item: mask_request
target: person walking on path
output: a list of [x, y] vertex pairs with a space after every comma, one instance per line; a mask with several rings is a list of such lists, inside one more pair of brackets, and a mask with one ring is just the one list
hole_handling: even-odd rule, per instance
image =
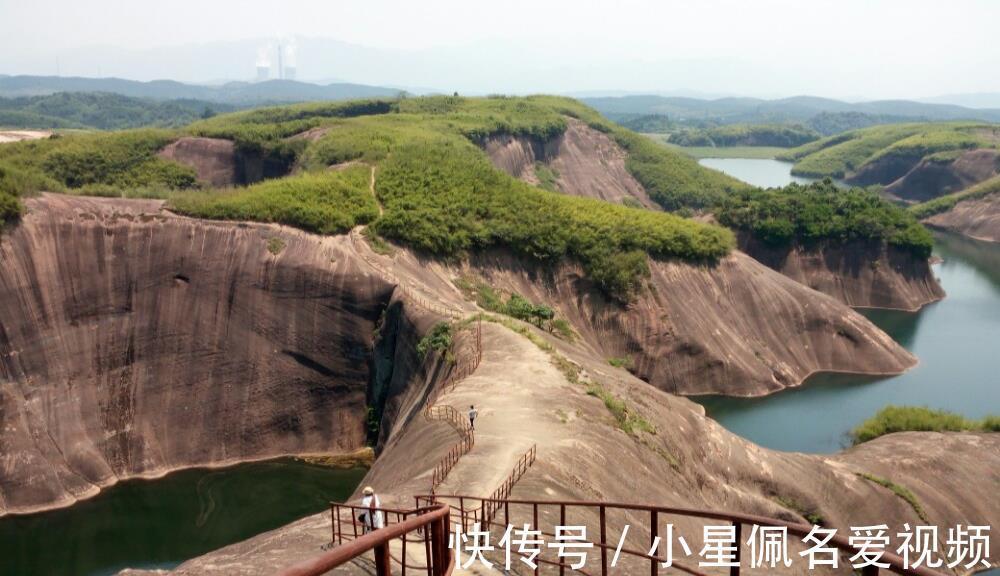
[[470, 410], [469, 408], [468, 416], [471, 428], [474, 432], [475, 426], [474, 428], [474, 423], [478, 413], [474, 406], [475, 405], [470, 405]]
[[363, 496], [361, 506], [368, 509], [361, 514], [359, 518], [362, 522], [364, 527], [364, 532], [367, 533], [384, 527], [380, 501], [378, 497], [371, 486], [366, 486], [363, 491]]

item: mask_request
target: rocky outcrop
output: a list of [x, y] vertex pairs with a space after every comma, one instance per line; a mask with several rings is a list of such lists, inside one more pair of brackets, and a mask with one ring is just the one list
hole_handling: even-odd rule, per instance
[[992, 242], [1000, 242], [1000, 192], [977, 199], [967, 200], [958, 203], [949, 211], [932, 216], [924, 221], [928, 225], [960, 234], [974, 239]]
[[569, 320], [597, 358], [630, 357], [634, 373], [660, 389], [679, 394], [722, 394], [755, 397], [798, 385], [813, 372], [834, 371], [873, 374], [897, 374], [915, 364], [915, 358], [865, 318], [831, 297], [813, 290], [766, 267], [739, 251], [715, 265], [693, 265], [677, 262], [652, 262], [648, 288], [627, 308], [609, 301], [583, 278], [579, 269], [528, 267], [501, 254], [482, 255], [474, 259], [466, 274], [481, 275], [488, 283], [504, 291], [520, 293], [531, 300], [551, 304], [559, 315]]
[[927, 304], [941, 299], [946, 295], [931, 271], [928, 261], [880, 242], [856, 242], [834, 247], [821, 245], [808, 247], [797, 245], [789, 247], [774, 247], [753, 239], [745, 234], [740, 237], [740, 247], [758, 261], [809, 287], [829, 295], [850, 306], [862, 308], [883, 308], [915, 311]]
[[882, 182], [892, 182], [884, 189], [887, 194], [906, 201], [921, 202], [962, 190], [986, 180], [1000, 173], [1000, 151], [993, 149], [978, 149], [965, 152], [954, 160], [946, 161], [925, 159], [921, 161], [899, 178]]
[[217, 187], [237, 185], [240, 181], [237, 174], [237, 157], [234, 144], [231, 140], [199, 137], [183, 137], [168, 145], [158, 153], [159, 157], [179, 163], [195, 170], [198, 181], [205, 185]]
[[[183, 137], [168, 145], [158, 153], [159, 157], [176, 162], [194, 169], [198, 180], [203, 186], [222, 187], [251, 184], [267, 179], [284, 176], [291, 172], [295, 158], [291, 155], [281, 152], [273, 153], [262, 150], [241, 149], [230, 140], [200, 137]], [[309, 132], [301, 137], [312, 138]]]
[[476, 255], [463, 266], [429, 260], [401, 248], [391, 256], [377, 256], [357, 236], [319, 237], [276, 226], [198, 221], [165, 213], [159, 202], [98, 199], [50, 195], [28, 201], [29, 214], [0, 243], [0, 512], [26, 511], [68, 504], [122, 478], [158, 475], [179, 467], [214, 465], [287, 454], [351, 451], [366, 443], [366, 405], [381, 412], [380, 447], [416, 419], [434, 384], [447, 377], [448, 366], [422, 362], [412, 353], [418, 337], [450, 310], [471, 309], [451, 280], [470, 273], [557, 307], [581, 335], [580, 346], [595, 358], [630, 356], [638, 374], [661, 389], [683, 393], [763, 394], [797, 384], [818, 369], [897, 374], [916, 360], [868, 321], [839, 302], [799, 284], [737, 252], [713, 266], [654, 261], [648, 289], [627, 309], [605, 299], [573, 265], [542, 266], [496, 253]]
[[372, 331], [393, 294], [393, 285], [361, 271], [344, 239], [321, 239], [278, 227], [203, 222], [163, 214], [159, 202], [104, 200], [47, 196], [27, 201], [28, 213], [20, 225], [0, 237], [0, 513], [28, 511], [69, 504], [123, 478], [155, 476], [180, 467], [213, 465], [306, 452], [349, 452], [365, 445], [365, 411]]
[[650, 209], [659, 209], [658, 205], [651, 200], [643, 187], [626, 168], [626, 152], [607, 135], [578, 120], [570, 118], [564, 133], [549, 142], [538, 142], [528, 138], [505, 135], [493, 136], [482, 144], [494, 166], [510, 175], [536, 185], [540, 183], [535, 170], [536, 161], [545, 164], [555, 177], [555, 186], [561, 193], [600, 199], [614, 203], [633, 202]]
[[[485, 355], [477, 371], [438, 400], [458, 407], [474, 403], [478, 409], [476, 446], [453, 468], [439, 494], [475, 494], [489, 491], [527, 448], [536, 443], [538, 460], [515, 486], [511, 498], [518, 499], [622, 502], [749, 513], [797, 522], [820, 518], [824, 525], [847, 531], [851, 527], [886, 523], [893, 534], [904, 525], [995, 525], [1000, 518], [1000, 502], [994, 497], [1000, 460], [1000, 434], [910, 433], [890, 435], [833, 456], [818, 456], [765, 450], [732, 434], [704, 415], [701, 406], [644, 384], [593, 353], [582, 338], [573, 345], [532, 329], [533, 337], [547, 340], [563, 360], [557, 365], [552, 356], [522, 336], [495, 324], [484, 326]], [[268, 574], [319, 553], [320, 546], [329, 541], [331, 516], [326, 512], [187, 562], [170, 574], [185, 576], [214, 574], [223, 566], [227, 574], [248, 576]], [[398, 429], [364, 482], [377, 487], [385, 504], [412, 507], [412, 494], [426, 493], [434, 460], [420, 457], [441, 440], [427, 432], [448, 427], [416, 419]], [[651, 432], [628, 433], [621, 429], [601, 399], [588, 394], [590, 386], [599, 386], [608, 394], [624, 399], [633, 414], [648, 423]], [[617, 540], [624, 524], [630, 524], [633, 549], [648, 545], [648, 515], [608, 512], [608, 538]], [[701, 542], [703, 522], [672, 514], [666, 521], [689, 542]], [[863, 478], [861, 474], [884, 478], [911, 491], [920, 511], [885, 487]], [[571, 511], [574, 524], [586, 524], [591, 535], [598, 533], [598, 514]], [[802, 574], [802, 564], [752, 571], [744, 564], [746, 573]], [[624, 557], [617, 569], [623, 574], [644, 573], [649, 567]], [[515, 522], [530, 521], [531, 508], [509, 507]], [[567, 364], [576, 368], [576, 381], [570, 381], [561, 368]], [[553, 523], [559, 512], [542, 510], [541, 521]], [[790, 537], [789, 552], [796, 559], [802, 545]], [[599, 574], [600, 555], [594, 553], [589, 561]], [[360, 573], [371, 566], [369, 559], [352, 568]], [[989, 557], [996, 559], [999, 546], [993, 541]], [[837, 571], [820, 573], [851, 574], [849, 565]]]

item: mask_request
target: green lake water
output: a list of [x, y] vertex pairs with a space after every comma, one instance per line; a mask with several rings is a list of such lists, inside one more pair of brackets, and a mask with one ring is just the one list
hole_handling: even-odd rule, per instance
[[[849, 430], [888, 404], [916, 405], [949, 410], [974, 418], [1000, 413], [1000, 244], [980, 242], [949, 234], [935, 234], [935, 253], [944, 260], [932, 267], [947, 293], [946, 298], [915, 313], [880, 310], [863, 310], [866, 316], [919, 358], [919, 365], [900, 376], [884, 378], [821, 374], [809, 378], [802, 386], [765, 397], [750, 399], [715, 397], [699, 398], [710, 415], [728, 429], [763, 446], [780, 450], [829, 453], [845, 447]], [[790, 177], [789, 166], [772, 166], [767, 183]], [[716, 168], [728, 172], [726, 159], [717, 159]], [[751, 181], [745, 172], [739, 172], [753, 184], [764, 184], [763, 180]]]
[[192, 469], [175, 472], [157, 480], [127, 480], [71, 507], [33, 515], [0, 518], [0, 576], [100, 576], [114, 574], [124, 568], [172, 568], [186, 560], [327, 509], [329, 501], [341, 501], [351, 495], [367, 471], [363, 469], [338, 469], [313, 465], [290, 459], [243, 464], [221, 469]]

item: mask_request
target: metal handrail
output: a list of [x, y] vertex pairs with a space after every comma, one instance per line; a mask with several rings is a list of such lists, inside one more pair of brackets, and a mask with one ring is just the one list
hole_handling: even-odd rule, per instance
[[[449, 545], [450, 508], [442, 503], [428, 508], [406, 511], [392, 511], [415, 516], [357, 537], [315, 557], [298, 563], [279, 572], [279, 576], [319, 576], [374, 549], [377, 576], [388, 576], [391, 572], [392, 557], [389, 550], [389, 543], [396, 538], [402, 538], [404, 549], [402, 563], [404, 575], [406, 570], [405, 557], [406, 534], [423, 531], [427, 560], [426, 573], [430, 576], [448, 576], [453, 572], [455, 559], [453, 550]], [[348, 508], [373, 510], [366, 507], [343, 505]]]
[[[531, 507], [531, 518], [529, 524], [538, 531], [539, 508], [558, 507], [560, 523], [565, 524], [568, 510], [574, 508], [595, 511], [599, 516], [600, 540], [591, 542], [601, 553], [601, 574], [606, 576], [608, 551], [614, 552], [618, 544], [607, 540], [607, 514], [611, 511], [623, 511], [649, 514], [649, 534], [650, 546], [658, 535], [658, 523], [662, 516], [670, 515], [730, 522], [735, 528], [736, 562], [740, 558], [744, 543], [741, 537], [743, 525], [784, 527], [790, 535], [806, 537], [812, 529], [812, 525], [747, 514], [709, 510], [608, 502], [522, 500], [490, 497], [486, 498], [467, 495], [432, 494], [415, 497], [418, 503], [425, 502], [429, 504], [441, 503], [444, 499], [457, 500], [461, 503], [460, 507], [449, 505], [452, 511], [458, 513], [464, 531], [468, 522], [479, 522], [482, 529], [498, 528], [505, 529], [508, 524], [514, 524], [510, 510], [512, 506]], [[901, 557], [886, 550], [880, 560], [889, 565], [888, 571], [909, 576], [942, 576], [942, 574], [924, 566], [916, 567], [906, 567]], [[655, 576], [665, 558], [622, 546], [621, 554], [650, 560], [650, 575]], [[837, 533], [828, 543], [841, 551], [855, 554], [862, 549], [851, 544], [849, 538]], [[483, 507], [504, 508], [504, 523], [495, 522], [492, 516], [476, 513]], [[536, 563], [559, 566], [561, 574], [571, 567], [567, 564], [536, 557]], [[878, 566], [867, 566], [861, 570], [862, 576], [876, 576], [879, 572]], [[674, 568], [690, 574], [698, 575], [702, 573], [674, 562]], [[465, 501], [480, 502], [480, 508], [469, 508], [464, 506]], [[729, 574], [739, 576], [740, 566], [732, 566]], [[553, 537], [553, 533], [542, 531], [543, 535]], [[576, 570], [580, 573], [589, 574], [584, 570]]]

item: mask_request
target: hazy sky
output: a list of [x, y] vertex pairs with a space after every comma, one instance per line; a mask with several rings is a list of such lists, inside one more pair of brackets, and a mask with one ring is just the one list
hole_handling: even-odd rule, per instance
[[[266, 38], [299, 37], [299, 78], [498, 92], [621, 90], [692, 91], [715, 93], [781, 96], [805, 93], [846, 98], [924, 97], [961, 92], [1000, 92], [1000, 43], [995, 40], [1000, 14], [1000, 0], [745, 0], [649, 1], [443, 0], [399, 1], [205, 0], [0, 0], [0, 74], [120, 75], [144, 80], [167, 76], [189, 81], [250, 78], [257, 46]], [[308, 39], [331, 39], [374, 49], [349, 51]]]

